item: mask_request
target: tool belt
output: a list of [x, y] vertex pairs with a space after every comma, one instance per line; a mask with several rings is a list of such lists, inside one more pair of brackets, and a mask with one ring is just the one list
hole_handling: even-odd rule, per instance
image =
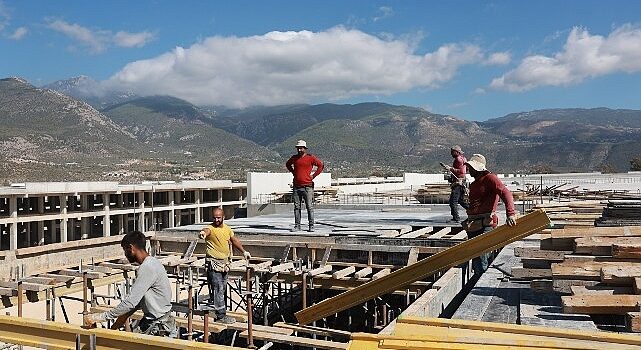
[[176, 334], [176, 326], [175, 319], [170, 310], [170, 311], [159, 317], [154, 320], [151, 320], [143, 318], [139, 323], [135, 331], [142, 334], [171, 337]]
[[231, 266], [231, 263], [229, 258], [223, 259], [219, 259], [211, 257], [206, 257], [205, 260], [205, 266], [207, 270], [208, 271], [212, 271], [224, 273], [229, 271]]
[[465, 231], [469, 233], [476, 232], [488, 227], [494, 226], [493, 225], [495, 213], [491, 211], [491, 213], [473, 215], [469, 215], [467, 219], [462, 222], [462, 226]]

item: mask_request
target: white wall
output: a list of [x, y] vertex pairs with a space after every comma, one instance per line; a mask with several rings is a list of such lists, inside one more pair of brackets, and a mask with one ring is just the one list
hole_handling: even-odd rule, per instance
[[[269, 173], [247, 172], [247, 204], [262, 204], [261, 201], [266, 203], [270, 194], [277, 193], [284, 193], [292, 191], [291, 185], [293, 180], [293, 175], [290, 173]], [[322, 173], [314, 179], [315, 187], [327, 187], [331, 186], [331, 173]]]

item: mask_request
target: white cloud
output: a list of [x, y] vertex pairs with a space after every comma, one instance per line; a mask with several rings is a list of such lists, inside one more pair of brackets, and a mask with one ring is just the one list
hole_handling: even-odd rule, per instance
[[148, 31], [141, 32], [137, 33], [131, 33], [123, 31], [120, 31], [115, 34], [113, 38], [116, 45], [123, 47], [142, 47], [147, 43], [154, 38], [154, 34]]
[[379, 6], [378, 12], [381, 14], [373, 18], [373, 21], [376, 22], [382, 19], [392, 16], [394, 12], [392, 8], [387, 6], [381, 6], [380, 8]]
[[489, 65], [504, 65], [509, 64], [511, 60], [511, 56], [509, 52], [497, 52], [489, 55], [487, 59], [485, 60], [484, 64]]
[[606, 37], [598, 35], [591, 35], [586, 29], [578, 27], [573, 28], [569, 34], [563, 50], [551, 56], [535, 55], [524, 58], [518, 67], [497, 78], [493, 79], [490, 85], [491, 88], [512, 91], [526, 91], [542, 86], [565, 86], [579, 83], [586, 79], [619, 72], [634, 73], [641, 71], [641, 28], [627, 24], [615, 29]]
[[470, 44], [447, 44], [425, 55], [416, 54], [412, 44], [402, 40], [384, 40], [358, 30], [335, 27], [321, 32], [271, 32], [264, 35], [247, 37], [211, 37], [188, 48], [179, 47], [158, 57], [129, 63], [106, 82], [108, 86], [135, 92], [142, 95], [161, 94], [173, 95], [198, 104], [218, 104], [237, 107], [253, 105], [271, 105], [300, 102], [313, 102], [321, 99], [338, 100], [365, 94], [390, 94], [418, 87], [435, 88], [453, 78], [461, 66], [481, 62], [483, 55], [481, 48]]
[[10, 10], [5, 6], [3, 1], [0, 1], [0, 31], [4, 30], [5, 27], [9, 25], [11, 18]]
[[25, 27], [20, 27], [16, 29], [13, 34], [9, 35], [8, 38], [14, 40], [19, 40], [23, 38], [28, 32], [28, 29]]
[[93, 30], [78, 24], [69, 23], [62, 20], [49, 20], [48, 27], [65, 35], [77, 41], [88, 48], [91, 53], [99, 53], [103, 52], [109, 47], [113, 45], [124, 47], [141, 47], [154, 38], [153, 34], [147, 31], [136, 33], [132, 33], [120, 31], [115, 34], [107, 30]]

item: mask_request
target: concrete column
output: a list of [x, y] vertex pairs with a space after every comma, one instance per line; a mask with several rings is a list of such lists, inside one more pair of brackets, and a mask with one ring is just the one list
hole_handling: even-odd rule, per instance
[[218, 202], [223, 202], [223, 189], [218, 189]]
[[9, 199], [10, 216], [12, 220], [10, 224], [10, 243], [9, 250], [16, 250], [18, 245], [18, 228], [17, 215], [18, 211], [17, 204], [17, 197], [12, 195]]
[[[82, 217], [84, 218], [81, 218], [81, 239], [83, 239], [89, 237], [90, 235], [91, 228], [90, 223], [90, 218], [86, 217]], [[88, 202], [89, 202], [88, 194], [82, 194], [80, 195], [81, 201], [81, 207], [83, 212], [87, 212], [89, 210], [89, 206]]]
[[200, 223], [202, 220], [202, 208], [200, 207], [202, 195], [203, 195], [203, 191], [201, 189], [197, 189], [196, 191], [195, 189], [195, 206], [196, 204], [195, 213], [195, 223]]
[[146, 231], [145, 224], [145, 215], [144, 208], [145, 210], [144, 195], [144, 191], [140, 191], [142, 192], [137, 193], [138, 198], [139, 206], [138, 205], [139, 210], [139, 214], [137, 220], [137, 226], [139, 231], [144, 232]]
[[118, 215], [118, 234], [124, 234], [125, 230], [125, 228], [124, 215]]
[[[176, 209], [175, 212], [175, 226], [181, 226], [181, 211], [180, 209]], [[180, 205], [182, 201], [182, 195], [180, 191], [177, 191], [173, 194], [175, 194], [175, 203], [176, 205]]]
[[103, 195], [103, 199], [104, 211], [105, 213], [103, 217], [103, 237], [107, 237], [110, 236], [111, 229], [110, 226], [110, 198], [108, 193], [104, 193]]
[[[44, 245], [45, 241], [44, 236], [44, 222], [40, 219], [37, 223], [38, 245]], [[37, 199], [38, 202], [37, 207], [37, 212], [40, 214], [44, 214], [44, 197], [40, 195]]]
[[170, 208], [169, 215], [168, 227], [175, 227], [175, 217], [176, 213], [175, 208], [175, 191], [170, 191], [172, 192], [168, 192], [169, 200], [169, 204]]
[[62, 216], [60, 226], [60, 237], [61, 237], [60, 241], [63, 242], [67, 242], [68, 240], [68, 225], [67, 210], [67, 206], [68, 196], [66, 195], [60, 195], [60, 211]]

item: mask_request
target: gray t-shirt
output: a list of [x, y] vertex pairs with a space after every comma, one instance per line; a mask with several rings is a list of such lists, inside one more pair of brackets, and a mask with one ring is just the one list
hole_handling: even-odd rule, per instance
[[164, 266], [154, 257], [148, 256], [139, 267], [137, 271], [137, 276], [129, 292], [118, 306], [100, 315], [99, 318], [102, 321], [113, 319], [137, 309], [141, 309], [144, 314], [144, 318], [153, 320], [162, 316], [171, 310], [171, 302], [172, 294], [171, 285]]

